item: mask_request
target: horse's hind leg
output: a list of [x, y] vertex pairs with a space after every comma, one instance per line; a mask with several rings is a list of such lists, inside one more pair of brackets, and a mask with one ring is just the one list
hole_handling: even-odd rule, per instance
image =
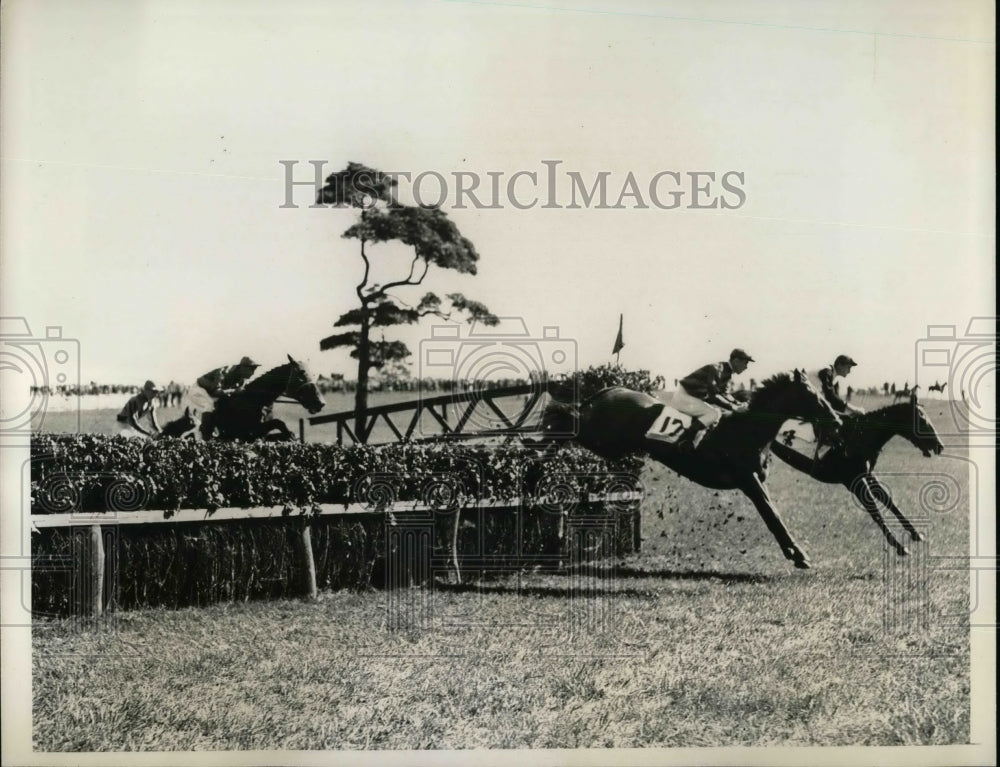
[[801, 569], [807, 569], [811, 566], [808, 556], [794, 540], [777, 511], [764, 485], [755, 473], [749, 482], [745, 483], [741, 488], [754, 504], [769, 530], [775, 538], [782, 550], [783, 555], [794, 563], [795, 567]]
[[901, 557], [909, 554], [907, 547], [900, 542], [886, 524], [882, 515], [878, 508], [875, 497], [866, 477], [862, 477], [852, 484], [847, 485], [849, 490], [854, 494], [882, 532], [886, 540]]
[[873, 475], [869, 474], [867, 479], [871, 487], [875, 490], [879, 492], [879, 500], [892, 512], [903, 527], [910, 536], [912, 541], [919, 542], [924, 541], [924, 536], [919, 532], [895, 504], [892, 499], [890, 491], [878, 478]]

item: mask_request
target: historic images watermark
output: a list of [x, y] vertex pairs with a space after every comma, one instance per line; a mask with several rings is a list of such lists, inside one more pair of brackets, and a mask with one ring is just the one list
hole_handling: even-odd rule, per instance
[[939, 391], [948, 400], [953, 423], [944, 425], [938, 432], [945, 444], [958, 446], [975, 445], [988, 446], [995, 442], [997, 431], [995, 400], [996, 391], [998, 316], [971, 317], [963, 335], [955, 324], [928, 325], [926, 337], [915, 341], [915, 389], [922, 396], [931, 391]]
[[41, 430], [52, 399], [60, 399], [60, 409], [75, 414], [79, 433], [80, 349], [78, 339], [64, 337], [62, 326], [46, 326], [44, 335], [33, 333], [25, 317], [17, 316], [0, 317], [0, 366], [5, 394], [0, 413], [0, 446], [28, 446], [32, 432]]
[[[410, 198], [417, 206], [483, 210], [516, 209], [679, 209], [734, 210], [743, 207], [747, 200], [745, 172], [736, 170], [699, 170], [683, 171], [664, 169], [650, 175], [604, 170], [586, 173], [562, 168], [563, 160], [540, 160], [541, 168], [506, 171], [455, 171], [446, 173], [430, 170], [416, 172], [379, 171], [377, 180], [374, 174], [359, 173], [353, 180], [365, 207], [373, 206], [381, 197], [382, 179], [389, 179], [390, 205], [400, 205], [400, 195]], [[324, 160], [279, 160], [283, 170], [283, 201], [279, 208], [323, 208], [344, 206], [318, 202], [328, 174], [328, 163]]]

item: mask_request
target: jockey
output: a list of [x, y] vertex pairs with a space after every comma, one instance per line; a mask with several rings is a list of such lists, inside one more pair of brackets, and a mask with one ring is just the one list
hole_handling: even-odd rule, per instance
[[846, 377], [857, 364], [851, 357], [842, 354], [837, 356], [832, 365], [822, 369], [816, 374], [821, 386], [822, 393], [833, 409], [839, 413], [865, 413], [863, 409], [849, 404], [838, 395], [835, 386], [835, 378]]
[[[155, 412], [156, 407], [155, 400], [161, 390], [151, 380], [147, 380], [140, 392], [129, 399], [117, 417], [116, 432], [124, 436], [133, 437], [153, 437], [161, 431]], [[139, 421], [148, 416], [152, 424], [152, 431], [148, 431]]]
[[[840, 414], [864, 414], [864, 409], [850, 404], [840, 397], [835, 387], [835, 379], [846, 377], [857, 364], [849, 355], [839, 354], [833, 364], [818, 371], [816, 375], [820, 383], [821, 393], [835, 411]], [[821, 459], [821, 451], [824, 455], [827, 451], [823, 448], [829, 448], [833, 445], [820, 434], [817, 438], [813, 457], [814, 461]]]
[[677, 444], [681, 447], [694, 448], [703, 436], [698, 433], [703, 429], [709, 429], [717, 423], [724, 409], [728, 411], [742, 409], [746, 406], [739, 403], [731, 396], [730, 389], [732, 376], [744, 372], [753, 358], [739, 347], [731, 352], [729, 360], [703, 366], [681, 380], [671, 400], [671, 407], [692, 417], [691, 426], [681, 437]]
[[241, 389], [247, 380], [251, 378], [259, 365], [248, 356], [244, 356], [237, 364], [214, 369], [198, 378], [196, 384], [189, 392], [189, 398], [194, 405], [204, 412], [212, 409], [221, 397], [228, 396]]

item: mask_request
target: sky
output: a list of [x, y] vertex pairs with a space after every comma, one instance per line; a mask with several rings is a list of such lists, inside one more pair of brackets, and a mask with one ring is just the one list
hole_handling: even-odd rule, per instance
[[[745, 376], [759, 378], [793, 366], [816, 369], [843, 352], [859, 361], [851, 380], [858, 386], [911, 381], [930, 326], [955, 326], [959, 344], [971, 317], [995, 315], [994, 120], [994, 9], [988, 2], [590, 2], [236, 3], [172, 2], [15, 2], [3, 4], [0, 301], [3, 316], [24, 317], [37, 337], [58, 325], [69, 353], [78, 354], [81, 381], [140, 383], [145, 379], [186, 381], [248, 353], [269, 368], [293, 354], [319, 373], [357, 374], [346, 352], [319, 352], [337, 317], [354, 306], [362, 268], [356, 242], [340, 236], [354, 220], [352, 211], [312, 208], [309, 186], [293, 187], [294, 207], [286, 207], [285, 161], [296, 161], [295, 179], [309, 181], [313, 159], [329, 174], [355, 161], [387, 172], [442, 174], [450, 192], [442, 207], [481, 254], [476, 277], [431, 269], [424, 286], [396, 293], [414, 304], [424, 291], [463, 292], [527, 331], [492, 353], [512, 375], [526, 375], [530, 347], [556, 370], [611, 362], [620, 314], [625, 317], [622, 365], [676, 378], [741, 346], [757, 359]], [[415, 373], [449, 375], [424, 352], [444, 345], [469, 369], [506, 369], [467, 357], [484, 352], [465, 338], [435, 338], [431, 323], [385, 335], [409, 343]], [[455, 172], [501, 179], [501, 201], [495, 208], [457, 207]], [[609, 205], [567, 208], [574, 172], [588, 185], [606, 171]], [[720, 198], [734, 207], [694, 209], [691, 173], [716, 174], [701, 200]], [[399, 250], [372, 250], [380, 277], [388, 279], [404, 265]], [[683, 191], [681, 207], [664, 210], [648, 198], [652, 178], [665, 190]], [[633, 195], [612, 208], [631, 173], [646, 208]], [[548, 169], [554, 167], [557, 206], [544, 207]], [[509, 197], [506, 186], [518, 171], [536, 172], [538, 185], [521, 175]], [[435, 176], [427, 175], [422, 193], [435, 198]], [[727, 192], [719, 183], [726, 173], [740, 192]]]

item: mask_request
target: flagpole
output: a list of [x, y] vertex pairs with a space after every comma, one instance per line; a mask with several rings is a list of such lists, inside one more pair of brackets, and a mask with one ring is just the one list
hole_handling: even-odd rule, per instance
[[624, 347], [623, 336], [623, 312], [620, 316], [619, 327], [615, 342], [613, 349], [616, 359], [616, 367], [620, 367], [620, 350]]

